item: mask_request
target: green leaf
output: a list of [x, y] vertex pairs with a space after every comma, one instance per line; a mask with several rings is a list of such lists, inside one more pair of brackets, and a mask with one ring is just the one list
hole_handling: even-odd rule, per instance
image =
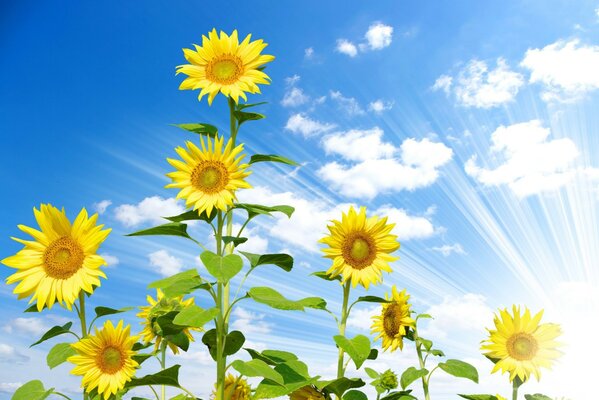
[[373, 379], [377, 379], [380, 375], [378, 372], [371, 368], [367, 367], [365, 367], [365, 371], [368, 375], [369, 377]]
[[445, 355], [446, 354], [442, 351], [437, 349], [433, 349], [429, 351], [428, 352], [428, 353], [434, 356], [444, 357]]
[[363, 392], [356, 390], [350, 390], [343, 395], [342, 399], [345, 400], [368, 400], [367, 396]]
[[245, 122], [249, 121], [258, 120], [265, 118], [266, 117], [262, 114], [249, 112], [239, 111], [233, 111], [234, 115], [237, 120], [239, 125], [241, 125]]
[[72, 322], [69, 322], [62, 326], [55, 326], [48, 330], [37, 342], [33, 343], [30, 347], [32, 347], [49, 339], [63, 334], [68, 333], [72, 325]]
[[133, 355], [132, 358], [134, 360], [140, 365], [149, 358], [153, 357], [153, 354], [138, 354], [140, 353]]
[[371, 344], [369, 338], [363, 335], [358, 335], [351, 339], [349, 339], [341, 335], [335, 335], [334, 338], [335, 343], [349, 355], [354, 362], [357, 370], [359, 369], [364, 362], [368, 357], [370, 353], [371, 348]]
[[153, 343], [152, 342], [144, 343], [136, 342], [132, 347], [133, 352], [134, 351], [137, 351], [145, 349], [153, 345]]
[[380, 399], [381, 400], [417, 400], [417, 398], [411, 395], [411, 390], [406, 390], [408, 391], [400, 391], [392, 392], [385, 396]]
[[286, 298], [278, 292], [269, 287], [254, 287], [248, 291], [247, 295], [259, 303], [265, 304], [273, 308], [283, 310], [293, 310], [304, 311], [304, 307], [322, 309], [326, 307], [326, 303], [323, 299], [315, 297], [304, 298], [297, 301], [290, 300]]
[[294, 259], [290, 255], [281, 253], [275, 254], [266, 254], [260, 255], [247, 252], [240, 251], [240, 253], [246, 257], [250, 263], [251, 268], [255, 268], [261, 265], [275, 265], [288, 272], [293, 268]]
[[284, 385], [284, 381], [282, 376], [277, 372], [270, 367], [267, 363], [258, 359], [254, 359], [246, 362], [239, 360], [234, 361], [231, 365], [236, 370], [241, 374], [248, 377], [262, 377], [273, 381], [281, 385]]
[[431, 340], [426, 339], [419, 337], [418, 340], [424, 347], [427, 352], [431, 350], [433, 343]]
[[126, 307], [119, 309], [115, 309], [107, 307], [100, 306], [95, 308], [96, 318], [99, 318], [104, 316], [116, 314], [126, 312], [134, 309], [134, 307]]
[[174, 365], [155, 374], [151, 374], [140, 378], [134, 378], [130, 381], [125, 384], [125, 388], [129, 389], [130, 388], [142, 386], [157, 385], [155, 386], [162, 385], [169, 386], [180, 387], [178, 380], [178, 376], [180, 365]]
[[260, 383], [256, 389], [255, 396], [256, 399], [269, 398], [274, 398], [284, 396], [304, 386], [315, 383], [318, 377], [310, 377], [307, 366], [303, 362], [296, 360], [291, 360], [284, 363], [277, 364], [273, 369], [283, 377], [284, 387], [271, 380], [265, 379]]
[[[26, 313], [35, 312], [40, 312], [37, 307], [37, 303], [34, 303], [25, 310], [22, 312]], [[47, 307], [46, 303], [42, 309], [42, 311], [47, 308]]]
[[187, 225], [183, 223], [179, 222], [173, 222], [131, 233], [124, 236], [135, 236], [158, 235], [177, 236], [186, 238], [191, 240], [197, 243], [192, 237], [188, 235], [187, 230]]
[[248, 238], [244, 237], [228, 236], [222, 236], [222, 239], [225, 244], [226, 245], [230, 243], [233, 243], [235, 247], [246, 242], [247, 242]]
[[48, 352], [47, 357], [47, 364], [49, 367], [51, 369], [65, 362], [69, 356], [76, 355], [76, 351], [72, 347], [70, 343], [58, 343]]
[[267, 102], [259, 102], [257, 103], [248, 103], [242, 104], [240, 103], [236, 105], [236, 109], [240, 111], [245, 109], [248, 108], [257, 106], [269, 103]]
[[309, 298], [305, 298], [298, 301], [301, 305], [307, 308], [311, 308], [315, 309], [326, 310], [327, 304], [325, 300], [321, 298], [317, 297], [307, 297]]
[[210, 223], [213, 221], [217, 214], [217, 210], [213, 209], [211, 213], [207, 214], [205, 211], [200, 214], [198, 211], [190, 210], [176, 216], [164, 217], [166, 219], [172, 222], [180, 222], [192, 220], [201, 220]]
[[196, 269], [187, 270], [163, 279], [155, 281], [149, 284], [147, 288], [152, 288], [161, 289], [166, 297], [176, 297], [190, 293], [196, 288], [201, 285], [202, 281]]
[[41, 400], [45, 399], [53, 393], [53, 389], [45, 389], [42, 382], [39, 380], [33, 380], [26, 383], [17, 389], [12, 396], [11, 400]]
[[429, 371], [425, 368], [419, 369], [414, 368], [416, 367], [410, 367], [404, 371], [400, 379], [400, 382], [402, 389], [405, 389], [411, 384], [415, 381], [427, 375], [428, 375]]
[[278, 212], [282, 213], [286, 215], [290, 218], [295, 210], [295, 208], [291, 206], [285, 205], [267, 206], [255, 204], [243, 203], [234, 204], [234, 208], [246, 210], [248, 214], [248, 218], [251, 219], [258, 215], [265, 215], [272, 216], [272, 212]]
[[284, 363], [286, 362], [298, 360], [298, 357], [294, 354], [289, 352], [278, 350], [265, 350], [261, 353], [265, 356], [277, 363]]
[[282, 163], [294, 166], [299, 166], [300, 164], [292, 160], [282, 156], [277, 155], [259, 154], [253, 154], [250, 159], [249, 164], [254, 164], [260, 162], [275, 162]]
[[524, 396], [526, 400], [553, 400], [550, 397], [542, 394], [538, 394], [525, 394]]
[[433, 317], [429, 314], [419, 314], [416, 318], [416, 320], [423, 318], [426, 319], [432, 319]]
[[343, 377], [330, 381], [324, 382], [322, 389], [327, 391], [329, 393], [333, 393], [339, 397], [342, 398], [343, 395], [347, 390], [361, 387], [365, 385], [365, 383], [362, 379], [356, 378], [351, 378]]
[[340, 281], [342, 280], [340, 275], [337, 275], [333, 277], [330, 275], [325, 271], [318, 271], [311, 274], [309, 275], [312, 275], [328, 281], [333, 281], [335, 280]]
[[233, 254], [226, 255], [225, 257], [220, 256], [210, 251], [204, 251], [200, 256], [201, 259], [209, 273], [219, 281], [219, 282], [226, 283], [238, 273], [240, 272], [243, 266], [243, 262], [240, 256]]
[[175, 334], [173, 334], [165, 336], [165, 338], [168, 342], [173, 344], [186, 352], [189, 348], [190, 344], [190, 340], [188, 336], [185, 332], [182, 331]]
[[207, 136], [211, 137], [215, 137], [218, 133], [218, 129], [214, 125], [202, 123], [187, 123], [183, 124], [174, 124], [172, 125], [184, 130], [198, 134]]
[[189, 305], [179, 312], [175, 317], [173, 321], [175, 324], [190, 327], [197, 328], [201, 328], [207, 323], [211, 320], [215, 319], [219, 312], [218, 308], [212, 308], [204, 310], [200, 307], [196, 305]]
[[361, 302], [380, 303], [389, 303], [390, 301], [378, 296], [372, 296], [368, 295], [370, 296], [364, 296], [358, 297], [358, 299], [354, 302], [356, 303]]
[[[239, 331], [232, 331], [227, 335], [226, 340], [224, 352], [227, 355], [232, 355], [236, 353], [243, 345], [245, 338], [243, 334]], [[202, 338], [202, 342], [207, 346], [212, 357], [216, 362], [216, 357], [217, 335], [216, 329], [212, 329], [207, 331]]]
[[371, 349], [370, 353], [367, 358], [369, 360], [376, 360], [378, 356], [378, 350], [376, 349]]
[[450, 359], [446, 361], [438, 364], [439, 368], [451, 375], [456, 377], [465, 378], [471, 380], [476, 383], [478, 383], [478, 373], [475, 367], [468, 363], [458, 360]]
[[485, 394], [475, 394], [473, 395], [457, 394], [461, 397], [470, 400], [498, 400], [497, 396]]

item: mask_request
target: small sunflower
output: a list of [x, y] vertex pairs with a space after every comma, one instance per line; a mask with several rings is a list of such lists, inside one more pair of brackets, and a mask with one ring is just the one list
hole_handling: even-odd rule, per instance
[[562, 354], [557, 348], [561, 345], [554, 340], [561, 335], [561, 329], [559, 325], [550, 323], [539, 324], [543, 314], [542, 310], [533, 317], [527, 307], [522, 314], [520, 307], [513, 306], [513, 316], [505, 309], [500, 311], [494, 318], [495, 330], [489, 329], [489, 338], [483, 344], [481, 348], [486, 356], [496, 361], [492, 373], [501, 370], [502, 373], [509, 372], [511, 382], [517, 377], [523, 381], [528, 380], [531, 374], [535, 375], [536, 379], [540, 381], [540, 367], [550, 368], [554, 360]]
[[376, 284], [382, 282], [382, 271], [393, 272], [388, 263], [399, 259], [389, 254], [399, 249], [400, 245], [395, 236], [390, 233], [395, 224], [387, 224], [387, 217], [381, 218], [375, 216], [366, 218], [366, 207], [361, 207], [358, 214], [352, 206], [347, 214], [343, 213], [341, 221], [335, 220], [327, 227], [331, 234], [319, 240], [330, 247], [322, 249], [326, 257], [333, 260], [333, 265], [327, 272], [333, 277], [341, 274], [344, 282], [350, 279], [354, 287], [360, 282], [367, 290], [370, 283]]
[[131, 357], [137, 353], [131, 349], [140, 336], [130, 336], [130, 326], [123, 327], [122, 319], [115, 328], [111, 321], [107, 321], [101, 330], [95, 329], [95, 335], [91, 335], [72, 345], [78, 354], [66, 359], [75, 365], [70, 374], [83, 376], [82, 381], [82, 386], [88, 393], [97, 388], [98, 394], [106, 400], [112, 395], [121, 390], [127, 382], [131, 380], [139, 364]]
[[195, 50], [183, 48], [185, 59], [191, 64], [178, 65], [176, 73], [182, 73], [188, 76], [180, 85], [179, 90], [192, 90], [201, 89], [198, 98], [201, 102], [203, 95], [208, 95], [209, 106], [219, 92], [226, 96], [232, 98], [237, 104], [240, 97], [247, 101], [246, 93], [261, 93], [258, 84], [269, 84], [270, 77], [261, 70], [265, 64], [274, 60], [275, 56], [260, 54], [267, 44], [260, 40], [250, 41], [252, 35], [247, 35], [243, 41], [239, 43], [237, 30], [234, 30], [230, 36], [221, 31], [219, 36], [214, 28], [207, 36], [202, 35], [202, 46], [194, 45]]
[[407, 294], [405, 289], [398, 293], [395, 284], [392, 288], [391, 295], [386, 294], [385, 298], [391, 302], [382, 304], [382, 310], [380, 315], [373, 317], [373, 324], [370, 330], [372, 334], [379, 333], [375, 340], [382, 338], [382, 346], [384, 350], [390, 349], [391, 353], [398, 348], [403, 350], [403, 337], [406, 336], [408, 329], [414, 326], [415, 321], [410, 317], [411, 313], [410, 309], [411, 305], [408, 302], [410, 296]]
[[41, 230], [19, 224], [19, 229], [33, 237], [33, 241], [12, 238], [26, 247], [0, 262], [19, 271], [5, 279], [8, 285], [20, 281], [13, 291], [21, 299], [31, 295], [30, 303], [37, 301], [37, 308], [39, 312], [46, 306], [51, 309], [55, 302], [64, 303], [70, 311], [81, 290], [92, 293], [95, 287], [100, 286], [100, 277], [107, 278], [100, 267], [108, 263], [96, 253], [100, 245], [110, 233], [110, 229], [103, 230], [104, 225], [96, 225], [98, 214], [89, 217], [86, 210], [82, 208], [72, 225], [66, 216], [64, 209], [60, 210], [49, 204], [42, 204], [39, 211], [34, 207], [34, 216]]
[[308, 385], [296, 390], [289, 395], [289, 400], [325, 400], [324, 395], [320, 392], [312, 385]]
[[243, 144], [234, 147], [231, 138], [224, 147], [224, 137], [216, 137], [213, 142], [211, 138], [201, 137], [201, 150], [191, 142], [187, 142], [187, 150], [179, 146], [176, 150], [183, 160], [171, 159], [166, 160], [178, 170], [167, 174], [173, 181], [167, 188], [180, 188], [177, 198], [185, 198], [187, 207], [192, 207], [200, 213], [205, 211], [209, 215], [214, 208], [225, 211], [228, 206], [232, 205], [235, 198], [235, 190], [242, 188], [251, 188], [250, 184], [244, 180], [251, 173], [246, 171], [248, 164], [240, 164], [245, 155], [238, 156], [243, 150]]
[[[225, 377], [224, 388], [224, 398], [231, 400], [250, 400], [251, 396], [251, 388], [246, 379], [232, 375], [233, 374], [229, 374]], [[216, 398], [216, 394], [214, 391], [212, 394], [212, 398]]]
[[[145, 327], [140, 334], [146, 344], [155, 340], [155, 350], [158, 349], [163, 339], [161, 329], [155, 320], [159, 317], [174, 311], [179, 311], [195, 303], [193, 297], [183, 301], [183, 296], [172, 298], [166, 298], [161, 290], [157, 288], [157, 295], [156, 300], [150, 295], [147, 296], [147, 301], [151, 305], [140, 307], [141, 312], [136, 315], [142, 319], [141, 324]], [[182, 331], [191, 341], [195, 341], [188, 327]], [[170, 342], [167, 344], [174, 354], [178, 354], [178, 347]]]

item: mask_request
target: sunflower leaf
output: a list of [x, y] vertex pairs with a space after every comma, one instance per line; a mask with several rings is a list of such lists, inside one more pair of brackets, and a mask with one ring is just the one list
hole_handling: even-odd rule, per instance
[[187, 232], [187, 224], [179, 222], [173, 222], [154, 227], [127, 234], [124, 236], [139, 236], [156, 235], [177, 236], [186, 238], [191, 240], [197, 243], [197, 241], [190, 236]]
[[222, 238], [221, 238], [225, 244], [226, 245], [230, 243], [233, 243], [234, 247], [236, 247], [241, 244], [247, 242], [248, 238], [244, 237], [228, 236], [222, 236]]
[[410, 394], [412, 390], [408, 390], [404, 391], [398, 391], [392, 392], [385, 396], [380, 399], [381, 400], [418, 400], [418, 399]]
[[213, 319], [218, 315], [219, 311], [217, 308], [211, 308], [205, 310], [200, 307], [196, 305], [189, 305], [179, 312], [176, 316], [173, 321], [175, 324], [190, 327], [196, 328], [200, 328]]
[[155, 374], [151, 374], [140, 378], [134, 378], [130, 381], [125, 384], [125, 388], [129, 389], [134, 387], [154, 385], [161, 385], [179, 387], [178, 377], [180, 365], [174, 365]]
[[275, 162], [282, 163], [294, 166], [299, 166], [300, 164], [288, 158], [281, 156], [277, 155], [259, 154], [253, 154], [250, 159], [249, 164], [252, 164], [260, 162]]
[[247, 258], [250, 263], [251, 268], [255, 268], [261, 265], [275, 265], [288, 272], [293, 268], [294, 259], [290, 255], [279, 253], [281, 254], [266, 254], [260, 255], [247, 252], [240, 251], [241, 254]]
[[357, 388], [365, 386], [365, 382], [361, 379], [357, 378], [351, 378], [343, 377], [333, 380], [329, 381], [319, 382], [321, 386], [321, 389], [334, 394], [341, 398], [345, 392], [351, 389]]
[[418, 369], [414, 367], [408, 367], [402, 374], [400, 380], [401, 389], [405, 389], [411, 384], [415, 381], [429, 374], [429, 372], [426, 368]]
[[234, 111], [234, 116], [237, 120], [239, 125], [241, 125], [245, 122], [250, 121], [264, 119], [265, 115], [258, 113], [239, 111]]
[[326, 307], [326, 303], [323, 299], [315, 297], [304, 298], [297, 301], [290, 300], [286, 298], [278, 292], [271, 288], [267, 287], [254, 287], [248, 291], [247, 295], [259, 303], [265, 304], [273, 308], [283, 310], [291, 310], [304, 311], [305, 307], [319, 309], [323, 309]]
[[268, 365], [267, 363], [259, 359], [253, 359], [246, 362], [239, 360], [234, 361], [231, 366], [241, 374], [248, 377], [261, 377], [272, 380], [280, 385], [284, 385], [284, 381], [282, 376]]
[[269, 379], [265, 379], [260, 383], [256, 389], [255, 396], [256, 399], [273, 398], [284, 396], [304, 386], [316, 383], [319, 377], [310, 377], [306, 364], [298, 360], [290, 360], [286, 362], [278, 364], [273, 369], [283, 377], [284, 386], [281, 385]]
[[155, 281], [149, 284], [147, 288], [161, 289], [166, 297], [175, 297], [190, 293], [202, 284], [202, 280], [198, 274], [196, 268], [187, 270], [163, 279]]
[[44, 400], [53, 393], [53, 388], [49, 389], [45, 389], [43, 383], [39, 380], [33, 380], [24, 384], [15, 391], [11, 399], [12, 400]]
[[180, 222], [192, 220], [201, 220], [210, 223], [213, 221], [217, 214], [217, 210], [215, 209], [208, 215], [205, 211], [200, 214], [198, 211], [190, 210], [176, 216], [164, 217], [166, 219], [172, 222]]
[[359, 369], [370, 354], [371, 346], [370, 339], [363, 335], [358, 335], [351, 339], [349, 339], [344, 336], [340, 335], [334, 336], [334, 340], [338, 347], [339, 347], [345, 351], [355, 363], [356, 369]]
[[450, 359], [446, 361], [438, 364], [439, 368], [447, 373], [456, 377], [465, 378], [471, 380], [476, 383], [478, 383], [478, 373], [475, 367], [468, 363], [458, 360]]
[[240, 272], [243, 266], [243, 262], [240, 256], [235, 254], [230, 254], [223, 257], [210, 251], [205, 251], [199, 256], [209, 273], [221, 283], [225, 283], [227, 282]]
[[333, 280], [341, 281], [341, 276], [339, 275], [337, 275], [333, 277], [325, 271], [318, 271], [311, 274], [309, 275], [312, 275], [328, 281], [335, 281]]
[[286, 215], [290, 218], [294, 211], [295, 211], [294, 207], [286, 205], [264, 206], [264, 205], [244, 203], [239, 203], [234, 205], [234, 208], [241, 209], [245, 209], [248, 214], [248, 219], [251, 219], [260, 214], [272, 216], [272, 212], [278, 212], [282, 213]]
[[389, 303], [390, 301], [385, 299], [381, 297], [368, 295], [369, 296], [362, 296], [358, 298], [355, 302], [355, 303], [362, 302], [381, 303]]
[[96, 318], [99, 318], [104, 316], [116, 314], [126, 312], [134, 309], [134, 307], [126, 307], [119, 309], [115, 309], [107, 307], [100, 306], [95, 308]]
[[65, 362], [67, 359], [69, 357], [76, 354], [76, 352], [72, 347], [70, 343], [58, 343], [49, 351], [46, 359], [48, 367], [51, 369]]
[[524, 396], [526, 400], [553, 400], [550, 397], [542, 394], [538, 394], [525, 394]]
[[37, 342], [33, 343], [30, 347], [32, 347], [49, 339], [63, 334], [69, 333], [73, 322], [69, 322], [62, 326], [55, 326], [49, 329]]
[[345, 400], [368, 400], [367, 396], [363, 392], [356, 390], [350, 390], [343, 395], [342, 399]]
[[473, 394], [473, 395], [457, 394], [461, 397], [470, 400], [498, 400], [497, 396], [485, 394]]
[[207, 136], [211, 137], [215, 137], [218, 132], [218, 128], [214, 125], [202, 123], [187, 123], [183, 124], [172, 124], [181, 129], [198, 134]]
[[247, 108], [253, 107], [265, 104], [268, 104], [268, 102], [259, 102], [257, 103], [246, 103], [244, 104], [240, 103], [236, 105], [236, 109], [239, 111], [241, 111]]

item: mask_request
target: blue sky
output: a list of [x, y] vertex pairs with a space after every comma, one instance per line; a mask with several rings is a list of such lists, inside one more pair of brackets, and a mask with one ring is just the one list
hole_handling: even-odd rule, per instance
[[[101, 288], [92, 296], [92, 305], [144, 305], [147, 282], [196, 265], [199, 249], [179, 239], [122, 237], [126, 233], [160, 223], [149, 216], [175, 214], [183, 207], [172, 199], [176, 193], [164, 188], [171, 167], [165, 161], [184, 140], [195, 138], [173, 127], [171, 123], [210, 122], [225, 129], [228, 124], [226, 102], [219, 97], [211, 107], [196, 100], [197, 93], [179, 91], [174, 66], [184, 63], [181, 48], [191, 46], [213, 27], [265, 39], [276, 60], [266, 68], [273, 83], [251, 99], [270, 102], [261, 108], [267, 119], [243, 126], [240, 135], [250, 153], [277, 153], [301, 162], [301, 168], [257, 165], [250, 179], [254, 189], [239, 193], [241, 200], [293, 204], [296, 218], [261, 220], [249, 230], [252, 251], [289, 251], [297, 261], [292, 274], [265, 269], [254, 277], [253, 285], [270, 285], [292, 298], [310, 295], [324, 296], [334, 309], [341, 301], [328, 283], [307, 276], [328, 267], [316, 244], [328, 221], [352, 204], [365, 206], [394, 220], [402, 245], [394, 270], [372, 294], [382, 295], [393, 284], [409, 289], [415, 308], [437, 316], [425, 330], [451, 357], [468, 359], [480, 368], [480, 386], [438, 376], [435, 399], [455, 399], [455, 392], [508, 392], [507, 378], [488, 375], [491, 365], [478, 354], [478, 346], [492, 320], [492, 310], [515, 303], [546, 310], [546, 319], [564, 324], [566, 349], [560, 364], [534, 389], [579, 400], [589, 398], [590, 373], [579, 372], [594, 356], [584, 343], [598, 322], [599, 248], [598, 208], [599, 192], [599, 5], [596, 1], [422, 2], [235, 2], [225, 5], [201, 2], [81, 2], [61, 8], [49, 3], [23, 1], [0, 5], [0, 106], [1, 158], [0, 256], [4, 258], [20, 249], [9, 237], [20, 235], [16, 224], [34, 225], [32, 208], [45, 201], [66, 209], [72, 219], [81, 207], [103, 211], [99, 219], [114, 230], [101, 249], [113, 263]], [[69, 393], [77, 390], [78, 378], [65, 379], [66, 365], [49, 372], [43, 350], [27, 348], [47, 328], [74, 316], [58, 309], [39, 315], [21, 315], [26, 303], [17, 301], [6, 285], [0, 289], [3, 308], [0, 345], [0, 399], [8, 398], [16, 385], [37, 376]], [[334, 373], [333, 321], [322, 313], [281, 313], [246, 302], [234, 316], [234, 326], [249, 324], [247, 339], [257, 348], [292, 348], [321, 375]], [[188, 355], [169, 361], [185, 364], [183, 382], [205, 397], [209, 393], [213, 367], [199, 344]], [[415, 363], [413, 351], [384, 356], [370, 367], [402, 369]], [[372, 307], [360, 307], [350, 325], [350, 334], [366, 333]], [[208, 231], [192, 226], [195, 236], [208, 243]], [[1, 279], [12, 273], [8, 268], [0, 268]], [[138, 327], [132, 312], [124, 319]]]

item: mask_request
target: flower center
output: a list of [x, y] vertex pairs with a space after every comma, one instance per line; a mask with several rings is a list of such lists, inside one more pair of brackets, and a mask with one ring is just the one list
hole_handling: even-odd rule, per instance
[[209, 62], [206, 68], [206, 75], [208, 79], [214, 82], [227, 85], [236, 82], [243, 71], [243, 63], [239, 57], [229, 54], [225, 54]]
[[507, 344], [507, 350], [509, 355], [513, 358], [517, 360], [531, 360], [536, 355], [538, 348], [538, 344], [536, 339], [532, 335], [525, 333], [518, 333], [513, 335], [508, 339]]
[[124, 358], [122, 353], [120, 349], [112, 346], [107, 346], [99, 355], [97, 361], [98, 367], [105, 373], [109, 374], [113, 374], [121, 369], [124, 364]]
[[222, 162], [209, 160], [200, 162], [192, 171], [191, 178], [192, 185], [197, 189], [205, 193], [217, 193], [224, 189], [228, 182], [228, 170]]
[[360, 270], [370, 266], [376, 255], [376, 250], [373, 239], [361, 232], [357, 232], [347, 236], [342, 247], [342, 252], [345, 262], [354, 268]]
[[383, 317], [383, 327], [385, 332], [387, 336], [391, 337], [395, 337], [399, 333], [402, 326], [401, 319], [402, 321], [402, 315], [401, 306], [394, 303], [390, 303], [384, 312]]
[[43, 256], [45, 272], [51, 277], [57, 279], [68, 279], [73, 275], [81, 268], [85, 257], [82, 248], [75, 240], [70, 237], [65, 236], [58, 239], [51, 243], [46, 249]]

